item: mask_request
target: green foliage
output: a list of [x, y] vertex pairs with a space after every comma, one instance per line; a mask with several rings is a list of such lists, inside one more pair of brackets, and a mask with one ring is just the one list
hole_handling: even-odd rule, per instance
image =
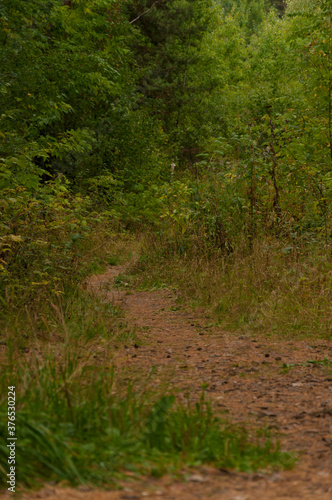
[[[283, 237], [291, 233], [314, 238], [318, 237], [329, 247], [331, 235], [331, 142], [330, 55], [329, 10], [311, 4], [306, 7], [292, 2], [281, 20], [273, 11], [266, 15], [255, 35], [246, 43], [241, 21], [236, 9], [227, 17], [223, 26], [210, 36], [212, 49], [219, 56], [220, 64], [218, 70], [223, 79], [223, 87], [214, 92], [209, 101], [219, 112], [219, 118], [211, 117], [211, 121], [215, 126], [210, 129], [209, 139], [202, 142], [207, 153], [197, 167], [202, 172], [206, 172], [207, 168], [214, 171], [215, 185], [222, 178], [225, 191], [222, 204], [226, 204], [225, 195], [230, 200], [241, 199], [241, 209], [235, 219], [249, 237], [249, 243], [254, 236], [262, 231], [277, 233]], [[310, 16], [301, 13], [301, 7], [310, 9]], [[218, 42], [214, 34], [219, 34]]]
[[137, 169], [149, 169], [156, 156], [151, 145], [161, 140], [162, 132], [155, 131], [155, 123], [144, 111], [137, 109], [134, 91], [136, 75], [129, 66], [132, 29], [122, 13], [117, 11], [117, 2], [112, 0], [74, 1], [65, 5], [56, 0], [41, 3], [39, 0], [30, 0], [22, 6], [20, 2], [3, 1], [0, 13], [0, 36], [2, 43], [0, 62], [2, 73], [0, 84], [0, 104], [2, 111], [0, 122], [1, 159], [0, 176], [0, 188], [10, 188], [20, 185], [30, 190], [38, 188], [38, 178], [60, 172], [77, 181], [97, 174], [106, 169], [112, 171], [123, 170], [125, 179], [137, 176]]
[[59, 178], [56, 182], [47, 184], [38, 195], [32, 196], [24, 187], [2, 190], [0, 201], [1, 206], [0, 227], [1, 231], [0, 246], [0, 292], [2, 303], [6, 305], [6, 310], [26, 305], [35, 298], [41, 300], [49, 295], [55, 298], [63, 293], [63, 282], [68, 283], [68, 274], [74, 282], [81, 274], [79, 266], [82, 246], [91, 233], [91, 220], [88, 214], [89, 203], [80, 196], [70, 196], [66, 183]]
[[[331, 233], [331, 165], [330, 30], [329, 11], [323, 0], [316, 5], [303, 1], [291, 1], [282, 19], [262, 0], [230, 2], [174, 0], [152, 4], [144, 0], [116, 1], [74, 1], [64, 6], [54, 0], [40, 6], [38, 0], [30, 0], [21, 10], [17, 2], [4, 2], [0, 11], [3, 48], [0, 61], [3, 69], [0, 98], [3, 111], [0, 122], [2, 149], [0, 164], [0, 188], [15, 189], [21, 186], [34, 195], [43, 187], [39, 184], [60, 171], [73, 180], [73, 187], [89, 193], [96, 207], [105, 206], [112, 217], [135, 223], [145, 221], [159, 226], [161, 219], [181, 226], [183, 233], [195, 219], [211, 229], [216, 223], [243, 230], [251, 242], [256, 233], [267, 231], [281, 234], [313, 232], [328, 244]], [[202, 189], [190, 188], [191, 174], [183, 180], [191, 196], [178, 195], [179, 208], [169, 202], [172, 190], [179, 189], [169, 171], [173, 159], [177, 170], [195, 164], [196, 176], [201, 176]]]
[[[216, 9], [212, 0], [170, 0], [166, 2], [157, 2], [148, 13], [137, 20], [133, 25], [138, 34], [134, 43], [134, 52], [138, 65], [141, 69], [138, 84], [138, 89], [142, 97], [142, 104], [151, 113], [159, 117], [170, 142], [173, 152], [178, 153], [179, 148], [193, 148], [199, 139], [205, 120], [202, 102], [204, 95], [210, 92], [217, 85], [213, 79], [205, 77], [215, 61], [212, 56], [202, 49], [204, 38], [213, 28], [217, 21]], [[128, 6], [130, 17], [136, 18], [137, 13], [146, 11], [150, 3], [145, 0], [132, 0]]]
[[236, 13], [240, 22], [240, 25], [247, 35], [248, 36], [257, 31], [263, 21], [268, 6], [266, 0], [238, 0], [234, 1], [224, 0], [219, 0], [219, 2], [226, 12], [232, 11]]

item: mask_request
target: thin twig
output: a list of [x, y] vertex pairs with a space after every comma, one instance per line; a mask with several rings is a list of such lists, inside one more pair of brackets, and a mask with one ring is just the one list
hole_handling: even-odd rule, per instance
[[132, 24], [138, 20], [143, 16], [149, 12], [154, 6], [155, 4], [159, 3], [160, 0], [156, 0], [151, 6], [150, 8], [141, 14], [136, 18], [134, 20], [130, 21], [130, 24]]

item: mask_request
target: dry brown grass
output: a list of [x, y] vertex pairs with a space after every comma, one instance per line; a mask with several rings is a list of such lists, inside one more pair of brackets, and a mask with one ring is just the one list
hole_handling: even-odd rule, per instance
[[273, 335], [329, 337], [332, 332], [332, 262], [326, 248], [299, 246], [291, 248], [288, 243], [269, 238], [255, 241], [251, 254], [244, 245], [239, 245], [228, 255], [219, 251], [206, 252], [206, 248], [199, 249], [196, 242], [181, 254], [167, 241], [160, 242], [148, 235], [143, 252], [145, 257], [137, 268], [141, 268], [140, 283], [146, 285], [166, 282], [178, 287], [184, 301], [189, 301], [196, 306], [204, 306], [216, 321], [226, 329], [248, 333], [261, 332], [268, 335]]

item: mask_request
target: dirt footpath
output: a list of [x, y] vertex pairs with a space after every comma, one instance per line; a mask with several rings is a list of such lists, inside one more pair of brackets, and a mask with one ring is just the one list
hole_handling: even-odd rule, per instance
[[[193, 401], [199, 398], [204, 386], [216, 409], [227, 413], [233, 421], [254, 423], [259, 426], [269, 425], [280, 433], [282, 450], [298, 452], [301, 461], [293, 470], [271, 474], [246, 474], [203, 467], [196, 471], [188, 471], [181, 480], [169, 477], [158, 479], [144, 478], [139, 482], [127, 482], [121, 491], [102, 491], [82, 489], [65, 489], [49, 486], [35, 494], [23, 494], [22, 499], [43, 498], [52, 499], [117, 500], [138, 500], [142, 498], [170, 500], [246, 500], [303, 499], [332, 500], [332, 376], [324, 366], [324, 358], [332, 359], [332, 341], [268, 339], [225, 333], [209, 325], [204, 313], [178, 307], [175, 293], [169, 290], [155, 291], [120, 291], [112, 288], [112, 280], [123, 268], [113, 267], [103, 275], [95, 276], [89, 281], [89, 287], [103, 296], [105, 300], [115, 302], [125, 310], [127, 322], [138, 326], [141, 347], [128, 344], [116, 352], [114, 359], [115, 366], [128, 372], [145, 372], [154, 365], [156, 371], [152, 382], [156, 387], [167, 378], [181, 398], [188, 394]], [[103, 356], [102, 346], [99, 355]]]

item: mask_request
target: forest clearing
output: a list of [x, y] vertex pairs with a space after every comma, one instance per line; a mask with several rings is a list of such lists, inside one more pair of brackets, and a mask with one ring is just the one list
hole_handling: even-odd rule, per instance
[[141, 498], [224, 500], [331, 499], [332, 491], [332, 4], [329, 0], [54, 0], [0, 0], [0, 382], [0, 498], [44, 499], [137, 500]]

